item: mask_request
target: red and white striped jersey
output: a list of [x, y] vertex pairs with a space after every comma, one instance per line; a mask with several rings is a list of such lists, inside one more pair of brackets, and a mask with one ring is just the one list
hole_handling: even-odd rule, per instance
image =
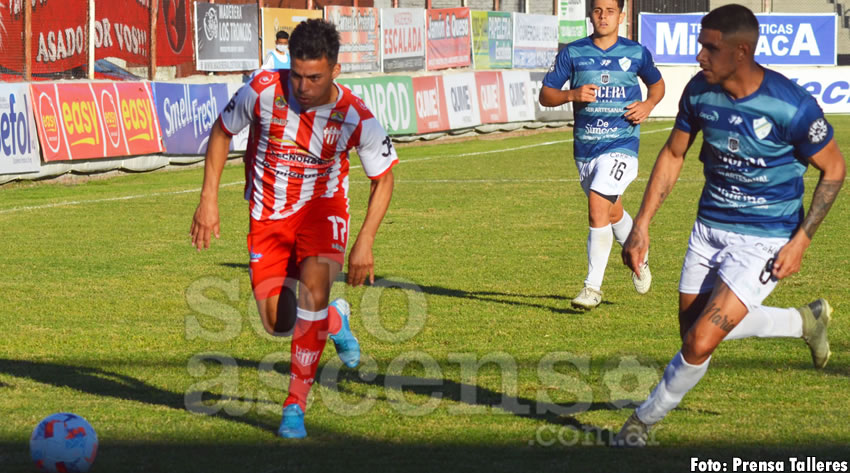
[[348, 197], [349, 150], [356, 148], [365, 172], [371, 179], [379, 178], [398, 162], [397, 154], [386, 132], [362, 100], [345, 87], [335, 83], [339, 94], [335, 103], [302, 110], [290, 89], [287, 70], [262, 71], [238, 90], [221, 114], [219, 123], [227, 134], [234, 135], [247, 126], [251, 126], [245, 159], [246, 176], [245, 199], [249, 201], [251, 217], [256, 220], [283, 219], [295, 213], [311, 200], [321, 198]]

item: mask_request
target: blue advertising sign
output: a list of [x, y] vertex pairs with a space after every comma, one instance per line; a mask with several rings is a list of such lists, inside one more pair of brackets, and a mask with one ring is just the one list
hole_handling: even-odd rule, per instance
[[167, 154], [183, 154], [196, 155], [205, 153], [210, 131], [218, 116], [229, 100], [227, 84], [178, 84], [154, 82], [153, 86], [155, 105], [162, 129], [165, 148]]
[[[835, 65], [837, 50], [837, 16], [833, 14], [808, 14], [802, 15], [780, 14], [756, 14], [760, 27], [760, 34], [756, 50], [756, 60], [762, 65]], [[639, 42], [649, 49], [658, 65], [696, 65], [696, 56], [700, 48], [698, 40], [703, 14], [659, 14], [641, 13], [639, 24]]]

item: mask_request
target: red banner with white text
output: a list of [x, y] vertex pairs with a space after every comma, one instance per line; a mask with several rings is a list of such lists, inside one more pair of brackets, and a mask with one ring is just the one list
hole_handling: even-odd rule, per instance
[[431, 70], [469, 66], [471, 62], [471, 37], [470, 8], [465, 8], [426, 9], [427, 17], [427, 69]]

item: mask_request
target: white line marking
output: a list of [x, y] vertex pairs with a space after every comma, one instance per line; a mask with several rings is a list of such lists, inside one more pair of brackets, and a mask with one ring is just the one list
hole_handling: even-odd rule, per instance
[[[48, 204], [17, 207], [0, 210], [0, 215], [13, 213], [21, 211], [37, 210], [79, 205], [131, 200], [143, 198], [176, 195], [201, 192], [199, 187], [185, 190], [169, 192], [158, 192], [89, 200], [65, 201]], [[574, 142], [572, 139], [559, 140], [508, 148], [458, 154], [450, 154], [402, 160], [399, 163], [406, 163], [426, 161], [438, 159], [467, 157], [493, 154], [516, 151], [539, 147]], [[495, 179], [465, 180], [456, 180], [446, 179], [444, 180], [402, 180], [398, 182], [419, 183], [459, 183], [534, 182], [576, 182], [576, 179], [525, 180], [501, 180]], [[672, 130], [672, 126], [665, 128], [647, 131], [641, 134], [653, 134]], [[240, 185], [244, 185], [244, 181], [239, 181], [221, 184], [220, 188]], [[350, 169], [360, 168], [360, 165], [351, 165]]]

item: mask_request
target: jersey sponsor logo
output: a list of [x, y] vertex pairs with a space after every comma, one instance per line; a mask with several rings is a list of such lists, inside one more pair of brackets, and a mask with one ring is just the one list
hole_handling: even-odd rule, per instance
[[808, 133], [808, 138], [811, 144], [820, 144], [825, 140], [828, 133], [828, 128], [827, 123], [824, 118], [818, 118], [811, 124]]
[[720, 194], [728, 200], [733, 201], [732, 206], [735, 207], [742, 207], [742, 204], [756, 204], [756, 208], [766, 208], [767, 201], [764, 197], [751, 195], [744, 192], [738, 187], [733, 185], [728, 190], [722, 187], [719, 188]]
[[304, 366], [310, 366], [318, 360], [321, 351], [315, 350], [310, 350], [300, 347], [296, 346], [295, 360], [299, 365]]
[[729, 118], [729, 123], [734, 126], [735, 126], [739, 125], [743, 123], [743, 119], [741, 116], [733, 114]]
[[616, 127], [610, 127], [609, 122], [604, 120], [600, 118], [593, 123], [588, 123], [585, 127], [586, 132], [589, 134], [607, 134], [616, 132], [620, 128]]
[[595, 64], [595, 60], [592, 58], [588, 58], [587, 60], [578, 62], [578, 66], [586, 66]]
[[718, 121], [720, 117], [719, 118], [719, 113], [715, 110], [710, 113], [703, 111], [699, 112], [699, 117], [707, 121], [714, 122]]
[[753, 120], [753, 128], [756, 135], [759, 139], [763, 139], [767, 137], [770, 133], [772, 129], [772, 125], [766, 118], [763, 117]]
[[274, 108], [286, 108], [288, 103], [285, 97], [281, 95], [279, 95], [275, 97], [274, 102]]
[[603, 73], [601, 76], [601, 83], [604, 85], [606, 85], [610, 83], [610, 75], [607, 73]]
[[345, 117], [342, 111], [332, 111], [330, 115], [329, 121], [334, 122], [340, 123], [344, 122]]
[[[718, 160], [730, 166], [741, 168], [742, 167], [757, 167], [766, 168], [767, 166], [764, 158], [753, 158], [745, 156], [740, 157], [717, 150], [716, 156]], [[766, 181], [761, 181], [760, 178], [755, 178], [749, 181], [738, 179], [742, 182], [768, 182]], [[737, 139], [730, 137], [730, 140], [735, 139], [737, 144]]]
[[273, 116], [271, 119], [271, 124], [285, 127], [287, 125], [288, 121], [287, 119], [278, 118]]
[[596, 92], [596, 97], [599, 99], [625, 99], [626, 95], [625, 86], [605, 86], [597, 89]]
[[734, 137], [729, 137], [728, 139], [727, 148], [728, 148], [730, 152], [735, 152], [739, 151], [740, 147], [739, 148], [740, 143], [738, 138]]
[[632, 63], [630, 59], [626, 57], [624, 57], [619, 59], [619, 64], [622, 70], [624, 71], [628, 71]]
[[249, 250], [250, 256], [250, 262], [252, 263], [256, 263], [260, 261], [260, 260], [263, 256], [263, 254], [259, 253], [255, 253], [254, 254], [253, 247]]

